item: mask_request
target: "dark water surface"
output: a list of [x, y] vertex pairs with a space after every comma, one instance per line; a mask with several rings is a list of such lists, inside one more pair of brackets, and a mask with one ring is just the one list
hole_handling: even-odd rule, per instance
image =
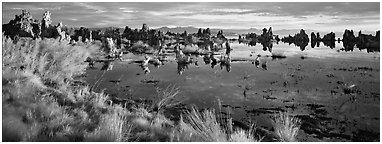
[[[311, 48], [309, 44], [302, 52], [300, 47], [283, 43], [273, 44], [273, 49], [264, 51], [262, 45], [250, 46], [236, 42], [231, 42], [232, 53], [231, 51], [232, 60], [231, 67], [222, 66], [218, 63], [214, 66], [205, 63], [202, 56], [192, 56], [193, 61], [198, 61], [196, 66], [194, 62], [186, 68], [180, 68], [175, 59], [175, 54], [168, 50], [166, 62], [157, 68], [153, 65], [149, 64], [150, 73], [145, 74], [139, 63], [132, 62], [136, 60], [144, 60], [144, 55], [125, 54], [122, 61], [117, 60], [113, 62], [113, 69], [109, 71], [101, 70], [103, 63], [96, 63], [94, 68], [87, 71], [86, 81], [97, 90], [103, 90], [110, 95], [122, 98], [150, 98], [156, 95], [155, 87], [165, 88], [169, 85], [175, 85], [180, 87], [181, 94], [185, 98], [183, 103], [190, 105], [195, 105], [199, 108], [218, 108], [218, 99], [222, 103], [225, 111], [230, 111], [234, 119], [246, 123], [250, 121], [270, 130], [272, 126], [270, 120], [274, 112], [283, 111], [288, 111], [302, 119], [302, 125], [299, 136], [299, 141], [359, 141], [364, 140], [368, 141], [379, 140], [380, 90], [380, 53], [367, 53], [366, 49], [361, 51], [355, 47], [353, 51], [343, 51], [342, 43], [337, 43], [335, 48], [326, 47], [321, 43], [320, 47]], [[252, 63], [261, 54], [259, 69]], [[353, 91], [349, 92], [343, 89], [354, 84]], [[220, 50], [215, 57], [220, 58], [220, 54], [224, 54], [226, 50]], [[260, 65], [267, 60], [266, 70]], [[271, 55], [286, 56], [286, 58], [280, 57], [273, 57]], [[180, 75], [178, 69], [184, 70]]]

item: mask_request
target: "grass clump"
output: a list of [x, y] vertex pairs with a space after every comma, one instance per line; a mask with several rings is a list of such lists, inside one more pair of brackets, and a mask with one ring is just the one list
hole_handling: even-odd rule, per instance
[[273, 125], [274, 125], [275, 133], [279, 140], [283, 142], [293, 142], [297, 141], [296, 137], [300, 128], [301, 124], [301, 120], [290, 115], [289, 113], [285, 112], [281, 112], [277, 114], [276, 113], [275, 117]]
[[85, 140], [83, 141], [105, 142], [119, 142], [126, 141], [129, 135], [128, 136], [131, 126], [126, 120], [126, 116], [123, 113], [119, 112], [112, 112], [114, 113], [106, 114], [101, 116], [100, 124], [98, 126], [94, 131], [90, 133], [85, 135]]
[[180, 124], [181, 129], [179, 133], [178, 137], [182, 137], [186, 141], [196, 141], [219, 142], [257, 142], [262, 140], [260, 139], [256, 139], [253, 132], [254, 131], [253, 127], [248, 130], [244, 130], [240, 128], [233, 129], [233, 125], [231, 117], [227, 120], [219, 119], [216, 115], [214, 110], [204, 110], [203, 112], [199, 112], [194, 106], [189, 113], [185, 115], [185, 117], [181, 119]]
[[180, 94], [179, 88], [174, 85], [172, 86], [170, 85], [163, 89], [161, 88], [156, 88], [157, 94], [155, 98], [153, 100], [152, 108], [154, 111], [163, 112], [164, 109], [169, 108], [176, 106], [182, 102], [179, 97], [179, 92]]

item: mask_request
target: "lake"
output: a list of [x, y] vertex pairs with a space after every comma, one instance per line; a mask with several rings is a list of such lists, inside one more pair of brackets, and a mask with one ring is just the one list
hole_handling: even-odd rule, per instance
[[[245, 124], [254, 123], [259, 127], [270, 130], [272, 129], [272, 118], [275, 112], [288, 111], [302, 120], [302, 125], [298, 137], [301, 141], [347, 141], [367, 139], [379, 139], [380, 91], [380, 52], [369, 52], [356, 48], [352, 51], [344, 51], [342, 43], [335, 43], [335, 48], [330, 48], [321, 43], [319, 47], [312, 48], [310, 44], [303, 49], [294, 45], [280, 42], [278, 44], [274, 43], [272, 49], [264, 48], [258, 42], [255, 47], [235, 41], [230, 41], [232, 62], [230, 66], [222, 65], [218, 63], [212, 64], [210, 55], [191, 55], [192, 63], [188, 65], [178, 64], [172, 49], [166, 49], [163, 65], [156, 66], [151, 64], [146, 68], [142, 68], [137, 61], [144, 59], [145, 55], [128, 53], [123, 56], [121, 60], [112, 61], [113, 69], [108, 71], [101, 70], [105, 63], [96, 63], [94, 68], [88, 68], [85, 80], [97, 91], [103, 91], [108, 94], [123, 99], [149, 99], [157, 95], [156, 88], [165, 88], [170, 85], [178, 86], [184, 104], [197, 106], [199, 108], [212, 108], [219, 109], [219, 100], [221, 104], [223, 113], [230, 113], [234, 120]], [[225, 54], [225, 49], [216, 52], [213, 57], [218, 59]], [[259, 56], [261, 65], [257, 68], [254, 61]], [[266, 60], [266, 68], [262, 65]]]

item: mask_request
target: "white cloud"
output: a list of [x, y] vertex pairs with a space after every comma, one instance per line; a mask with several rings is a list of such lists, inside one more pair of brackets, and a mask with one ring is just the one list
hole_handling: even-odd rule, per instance
[[87, 3], [79, 3], [79, 5], [87, 9], [94, 10], [95, 10], [95, 13], [103, 13], [107, 11], [102, 8], [103, 7], [95, 6], [91, 5]]
[[212, 9], [212, 12], [234, 12], [238, 13], [243, 12], [248, 12], [253, 10], [249, 9]]
[[137, 12], [139, 11], [129, 10], [124, 10], [121, 12], [128, 13], [132, 13]]

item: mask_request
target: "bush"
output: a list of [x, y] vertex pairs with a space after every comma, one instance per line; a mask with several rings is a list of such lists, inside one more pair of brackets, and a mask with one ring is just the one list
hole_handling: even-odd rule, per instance
[[145, 43], [142, 41], [138, 41], [134, 43], [129, 49], [130, 51], [135, 52], [143, 53], [149, 50], [153, 50], [153, 48], [146, 43]]
[[19, 41], [15, 43], [9, 38], [3, 37], [3, 54], [2, 52], [3, 60], [3, 69], [7, 69], [11, 68], [14, 72], [20, 72], [29, 73], [37, 76], [43, 79], [44, 82], [49, 84], [49, 86], [56, 86], [65, 85], [66, 82], [73, 80], [74, 76], [77, 76], [83, 74], [87, 65], [85, 62], [86, 58], [90, 56], [92, 52], [94, 52], [100, 48], [91, 45], [81, 46], [73, 46], [55, 39], [35, 40], [27, 38], [23, 38]]

